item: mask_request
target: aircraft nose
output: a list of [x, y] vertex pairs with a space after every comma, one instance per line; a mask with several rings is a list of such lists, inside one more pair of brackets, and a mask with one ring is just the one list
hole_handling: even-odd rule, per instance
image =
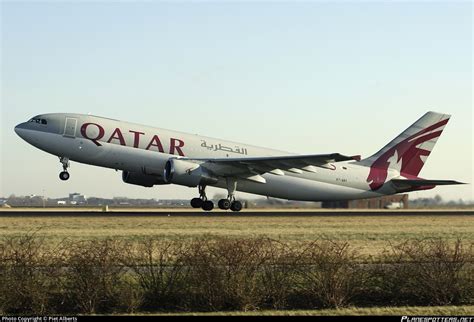
[[27, 127], [26, 128], [26, 123], [21, 123], [17, 125], [16, 125], [14, 129], [15, 133], [22, 138], [24, 138], [24, 131]]

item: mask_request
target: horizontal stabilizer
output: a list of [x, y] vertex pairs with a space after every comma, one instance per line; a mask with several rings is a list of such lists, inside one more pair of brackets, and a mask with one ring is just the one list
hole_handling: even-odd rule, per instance
[[392, 182], [394, 184], [396, 188], [403, 189], [415, 188], [428, 186], [447, 185], [451, 185], [464, 184], [464, 183], [452, 180], [436, 180], [414, 179], [393, 179], [389, 182]]

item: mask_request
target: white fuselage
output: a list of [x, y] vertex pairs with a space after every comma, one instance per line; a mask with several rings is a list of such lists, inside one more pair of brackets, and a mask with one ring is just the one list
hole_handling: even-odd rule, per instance
[[[286, 152], [213, 138], [174, 131], [94, 116], [75, 114], [45, 114], [49, 121], [47, 125], [26, 122], [19, 125], [15, 130], [23, 139], [40, 149], [60, 157], [65, 157], [77, 162], [162, 178], [165, 165], [170, 158], [182, 157], [193, 158], [223, 158], [275, 156], [289, 155]], [[314, 201], [356, 199], [396, 193], [389, 183], [376, 191], [370, 189], [367, 179], [370, 168], [354, 162], [338, 162], [317, 169], [316, 173], [310, 172], [294, 173], [286, 170], [282, 176], [269, 173], [262, 174], [267, 183], [259, 183], [247, 180], [239, 180], [237, 190], [260, 195], [293, 200]], [[225, 188], [227, 183], [223, 177], [215, 186]], [[390, 170], [387, 177], [395, 177], [400, 175]]]

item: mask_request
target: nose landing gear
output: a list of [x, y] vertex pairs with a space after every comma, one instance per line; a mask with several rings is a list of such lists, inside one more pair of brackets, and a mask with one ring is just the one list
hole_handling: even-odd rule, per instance
[[67, 171], [67, 169], [70, 165], [69, 159], [66, 157], [60, 157], [60, 162], [61, 162], [63, 166], [63, 170], [64, 171], [60, 172], [59, 177], [61, 180], [65, 181], [69, 179], [70, 175]]
[[66, 171], [62, 171], [61, 173], [60, 171], [59, 178], [64, 181], [68, 180], [70, 176], [68, 172]]

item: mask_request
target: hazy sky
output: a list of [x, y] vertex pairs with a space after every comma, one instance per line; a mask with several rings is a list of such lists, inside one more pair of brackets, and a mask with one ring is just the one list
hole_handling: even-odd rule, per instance
[[[325, 2], [289, 3], [135, 2], [2, 2], [1, 6], [1, 181], [0, 196], [34, 194], [60, 197], [75, 192], [104, 197], [121, 196], [155, 198], [190, 198], [197, 195], [197, 189], [174, 186], [143, 188], [122, 183], [120, 173], [113, 170], [72, 163], [70, 181], [61, 182], [58, 177], [61, 167], [57, 158], [33, 147], [16, 136], [12, 127], [37, 114], [51, 112], [88, 113], [300, 153], [335, 153], [367, 155], [374, 153], [428, 110], [452, 114], [451, 119], [420, 175], [427, 178], [473, 182], [472, 41], [472, 2]], [[474, 199], [473, 184], [460, 187], [440, 187], [431, 191], [411, 193], [411, 198], [440, 194], [447, 199]]]

